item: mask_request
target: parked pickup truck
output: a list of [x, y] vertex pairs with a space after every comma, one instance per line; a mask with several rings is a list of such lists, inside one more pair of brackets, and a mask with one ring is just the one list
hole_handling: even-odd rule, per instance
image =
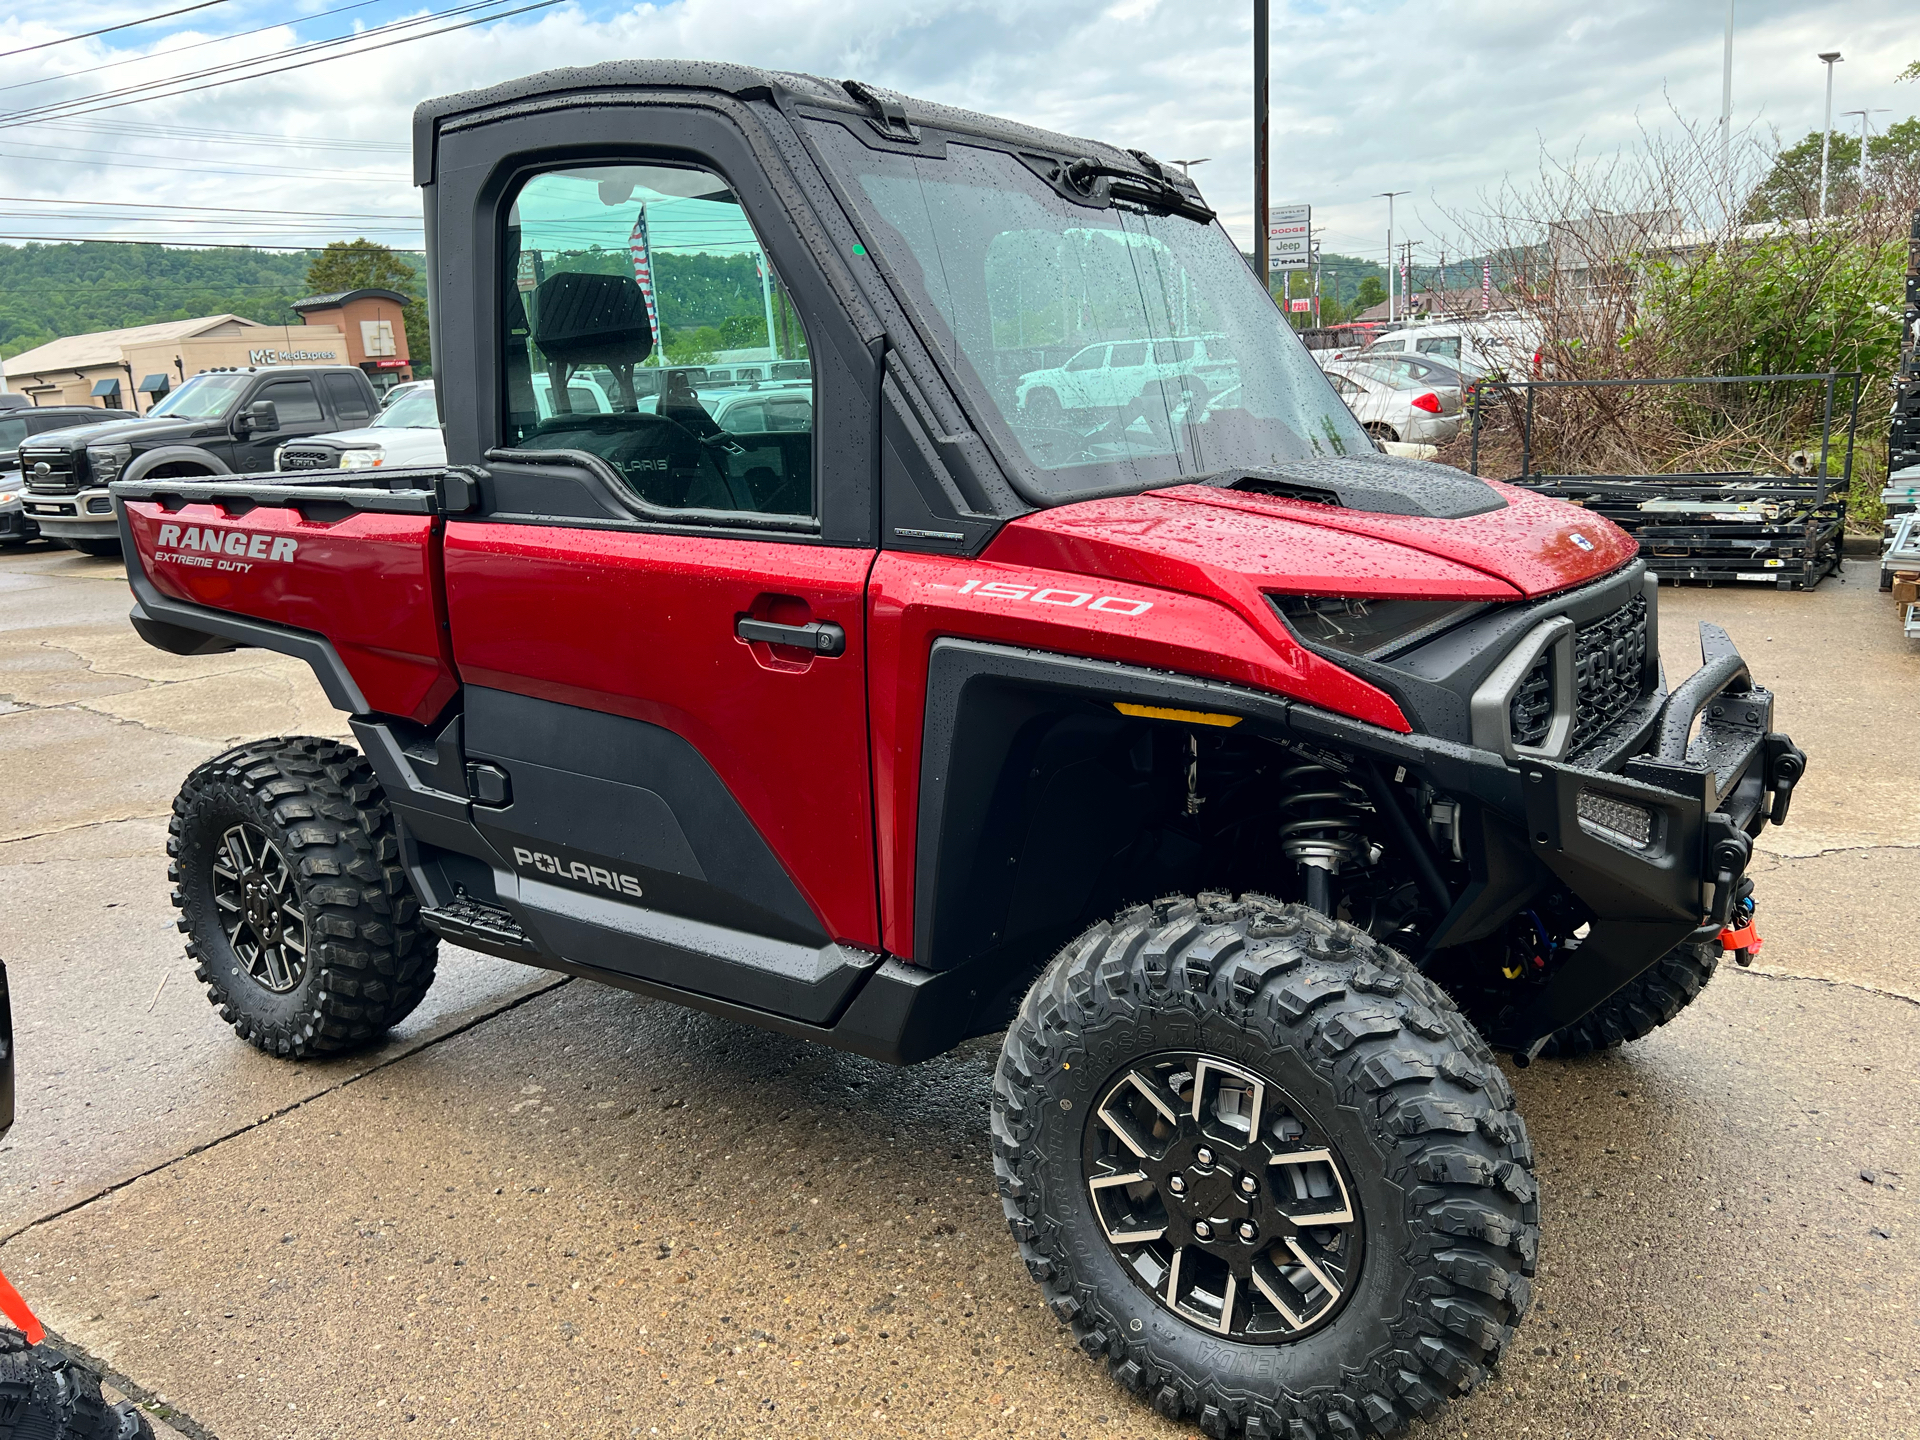
[[[212, 1004], [247, 1042], [291, 1059], [372, 1043], [417, 1004], [433, 978], [437, 938], [898, 1063], [1004, 1030], [989, 1117], [1000, 1197], [1021, 1256], [1054, 1313], [1123, 1386], [1210, 1435], [1328, 1439], [1391, 1432], [1485, 1377], [1528, 1307], [1540, 1217], [1531, 1149], [1495, 1049], [1523, 1062], [1623, 1043], [1676, 1015], [1730, 949], [1750, 948], [1752, 836], [1785, 818], [1804, 761], [1725, 633], [1701, 627], [1702, 668], [1670, 690], [1658, 662], [1658, 593], [1630, 538], [1586, 510], [1374, 449], [1184, 176], [1144, 155], [845, 83], [718, 64], [620, 61], [429, 102], [416, 115], [415, 179], [424, 192], [447, 465], [252, 479], [148, 476], [113, 486], [140, 634], [175, 654], [256, 645], [307, 660], [356, 739], [263, 737], [198, 766], [175, 801], [168, 845], [179, 922]], [[1154, 403], [1093, 433], [1034, 419], [1012, 397], [1034, 296], [1066, 294], [1062, 346], [1206, 339], [1238, 375], [1236, 395], [1185, 405], [1180, 374], [1144, 378]], [[690, 313], [696, 298], [732, 332], [810, 363], [806, 411], [725, 428], [691, 382], [646, 390], [655, 312]], [[721, 258], [635, 283], [636, 237]], [[609, 404], [572, 405], [569, 379], [588, 370]]]
[[139, 419], [72, 429], [27, 438], [20, 446], [26, 514], [44, 534], [91, 555], [119, 554], [120, 540], [107, 487], [115, 478], [195, 477], [271, 471], [275, 450], [290, 438], [364, 426], [378, 410], [377, 398], [365, 374], [351, 366], [311, 367], [284, 366], [206, 371], [189, 378]]

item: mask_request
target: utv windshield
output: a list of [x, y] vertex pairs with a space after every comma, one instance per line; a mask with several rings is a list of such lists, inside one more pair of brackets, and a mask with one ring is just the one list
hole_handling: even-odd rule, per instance
[[828, 162], [847, 176], [886, 267], [905, 286], [926, 327], [978, 398], [984, 416], [1029, 464], [1029, 483], [1054, 498], [1143, 489], [1222, 471], [1268, 468], [1316, 455], [1372, 452], [1372, 443], [1288, 327], [1220, 226], [1128, 207], [1097, 208], [1067, 199], [1012, 154], [949, 142], [944, 158], [872, 150], [839, 123], [815, 122]]

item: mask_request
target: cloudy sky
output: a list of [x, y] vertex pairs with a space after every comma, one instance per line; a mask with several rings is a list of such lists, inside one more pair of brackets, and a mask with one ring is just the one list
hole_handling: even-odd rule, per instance
[[[141, 0], [15, 10], [0, 65], [4, 235], [314, 242], [359, 232], [409, 247], [419, 243], [417, 197], [408, 186], [408, 114], [418, 99], [556, 66], [638, 56], [713, 58], [848, 77], [1177, 158], [1210, 157], [1193, 173], [1237, 237], [1251, 234], [1251, 5], [1245, 0], [1122, 0], [1109, 4], [1035, 0], [693, 0], [633, 7], [582, 0], [272, 76], [78, 114], [37, 110], [158, 82], [202, 86], [219, 76], [173, 80], [246, 60], [262, 69], [329, 52], [325, 47], [271, 62], [281, 52], [412, 20], [349, 45], [365, 46], [529, 3], [511, 0], [477, 11], [465, 0], [306, 0], [299, 4], [222, 0], [176, 17], [54, 46], [47, 42], [193, 4], [193, 0]], [[1673, 127], [1672, 111], [1710, 125], [1719, 113], [1725, 4], [1715, 0], [1431, 0], [1404, 4], [1273, 0], [1274, 201], [1311, 201], [1327, 250], [1378, 256], [1384, 246], [1384, 189], [1412, 191], [1399, 204], [1400, 237], [1462, 246], [1448, 219], [1504, 180], [1535, 174], [1541, 152], [1596, 155], [1641, 144], [1643, 128]], [[1894, 79], [1920, 52], [1911, 4], [1890, 0], [1737, 0], [1733, 122], [1746, 136], [1796, 139], [1820, 125], [1824, 77], [1815, 52], [1838, 49], [1834, 112], [1876, 106], [1875, 129], [1920, 111], [1920, 85]], [[223, 207], [300, 213], [239, 215], [135, 207]]]

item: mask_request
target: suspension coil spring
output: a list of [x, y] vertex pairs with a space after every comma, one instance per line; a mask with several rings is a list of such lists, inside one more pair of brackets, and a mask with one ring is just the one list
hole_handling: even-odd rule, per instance
[[1283, 817], [1278, 833], [1282, 850], [1305, 874], [1308, 904], [1324, 913], [1332, 914], [1331, 878], [1344, 867], [1372, 863], [1375, 851], [1361, 819], [1368, 809], [1365, 792], [1330, 765], [1306, 759], [1283, 771], [1278, 780], [1287, 793], [1277, 805]]

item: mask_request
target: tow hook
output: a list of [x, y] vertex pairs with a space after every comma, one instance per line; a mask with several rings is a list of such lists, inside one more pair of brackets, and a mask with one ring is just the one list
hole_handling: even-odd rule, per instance
[[1713, 887], [1713, 902], [1708, 919], [1724, 927], [1730, 924], [1739, 886], [1752, 854], [1752, 839], [1724, 812], [1715, 812], [1708, 817], [1706, 830], [1708, 877]]
[[1770, 731], [1764, 737], [1764, 778], [1772, 800], [1767, 817], [1772, 824], [1783, 825], [1786, 820], [1793, 790], [1805, 771], [1806, 759], [1804, 752], [1794, 746], [1787, 735]]
[[1744, 968], [1750, 966], [1762, 947], [1763, 941], [1757, 930], [1752, 880], [1743, 880], [1727, 923], [1720, 933], [1720, 943], [1724, 949], [1731, 951], [1737, 964]]

